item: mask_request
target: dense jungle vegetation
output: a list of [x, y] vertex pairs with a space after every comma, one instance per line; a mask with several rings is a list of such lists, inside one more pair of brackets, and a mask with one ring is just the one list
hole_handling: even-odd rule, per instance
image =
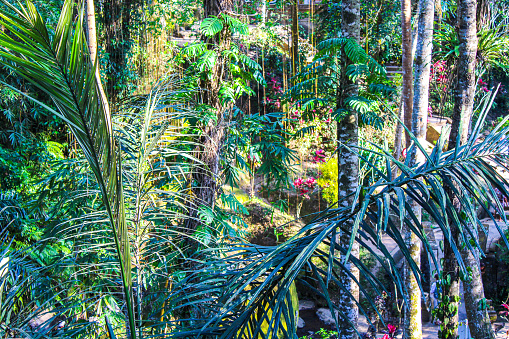
[[467, 339], [508, 338], [509, 292], [509, 93], [509, 2], [505, 0], [188, 0], [0, 0], [0, 338], [216, 338]]

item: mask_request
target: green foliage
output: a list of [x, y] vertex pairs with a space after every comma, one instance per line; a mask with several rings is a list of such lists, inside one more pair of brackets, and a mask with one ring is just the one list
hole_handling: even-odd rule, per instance
[[[509, 41], [507, 24], [505, 21], [499, 22], [496, 20], [490, 23], [491, 27], [489, 26], [482, 27], [477, 33], [478, 42], [477, 51], [478, 64], [477, 68], [484, 71], [490, 68], [508, 69], [509, 65]], [[459, 57], [459, 39], [455, 28], [446, 22], [442, 22], [440, 29], [435, 34], [434, 45], [438, 47], [435, 53], [440, 59], [446, 60], [451, 63]]]
[[[386, 78], [385, 68], [368, 55], [363, 48], [352, 39], [334, 37], [320, 42], [317, 47], [318, 52], [312, 62], [304, 68], [297, 76], [298, 80], [294, 86], [288, 90], [287, 97], [293, 99], [307, 111], [319, 107], [334, 107], [333, 116], [339, 122], [348, 110], [353, 110], [359, 113], [360, 125], [365, 124], [375, 126], [381, 130], [386, 120], [383, 116], [385, 112], [385, 103], [393, 92]], [[346, 68], [346, 75], [352, 80], [359, 82], [359, 95], [350, 97], [345, 100], [345, 107], [337, 107], [337, 101], [338, 93], [342, 90], [341, 83], [341, 70], [339, 58], [343, 52], [352, 63]]]
[[[338, 332], [325, 329], [321, 328], [318, 332], [315, 333], [315, 335], [318, 335], [320, 339], [331, 339], [336, 338]], [[304, 336], [299, 339], [309, 339], [314, 338], [311, 336]]]
[[321, 176], [316, 180], [321, 188], [322, 186], [322, 197], [331, 205], [338, 201], [338, 191], [337, 184], [338, 172], [337, 157], [333, 157], [326, 162], [320, 165], [319, 169]]

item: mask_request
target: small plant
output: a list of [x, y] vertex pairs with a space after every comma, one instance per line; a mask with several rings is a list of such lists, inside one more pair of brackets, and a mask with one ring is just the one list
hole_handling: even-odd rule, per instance
[[[337, 334], [339, 334], [335, 331], [331, 331], [323, 328], [314, 334], [320, 336], [317, 338], [324, 339], [333, 339], [337, 338]], [[314, 337], [310, 336], [304, 336], [299, 339], [311, 339]]]
[[[318, 186], [316, 179], [314, 177], [310, 177], [305, 180], [304, 179], [299, 177], [299, 178], [295, 179], [294, 184], [295, 189], [296, 189], [300, 196], [306, 199], [310, 199], [310, 197], [308, 193], [313, 192]], [[304, 199], [298, 199], [296, 214], [297, 218], [301, 217], [300, 216], [300, 212]]]

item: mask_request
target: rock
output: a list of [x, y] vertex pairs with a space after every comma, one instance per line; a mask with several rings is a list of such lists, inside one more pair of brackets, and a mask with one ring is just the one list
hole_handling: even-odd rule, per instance
[[[330, 310], [326, 308], [319, 308], [316, 313], [318, 317], [324, 324], [329, 325], [333, 325], [335, 324], [335, 320]], [[336, 317], [337, 319], [338, 311], [335, 312]]]
[[298, 328], [300, 329], [305, 327], [305, 323], [303, 319], [299, 317], [297, 325]]
[[305, 300], [299, 300], [299, 311], [306, 310], [312, 310], [316, 308], [316, 306], [314, 302], [313, 301]]

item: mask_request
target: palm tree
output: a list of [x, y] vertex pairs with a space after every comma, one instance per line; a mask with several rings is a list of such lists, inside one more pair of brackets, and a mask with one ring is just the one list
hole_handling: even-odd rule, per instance
[[[179, 83], [170, 79], [159, 84], [146, 96], [136, 97], [120, 106], [115, 114], [111, 114], [101, 93], [101, 85], [97, 70], [97, 63], [91, 61], [83, 26], [84, 6], [75, 6], [74, 0], [66, 0], [63, 6], [58, 25], [52, 34], [32, 3], [15, 6], [4, 0], [7, 9], [0, 11], [0, 22], [6, 28], [0, 35], [0, 53], [4, 65], [50, 97], [53, 105], [40, 104], [65, 122], [77, 140], [93, 174], [91, 195], [97, 194], [103, 203], [93, 205], [97, 210], [57, 226], [53, 233], [76, 244], [75, 274], [85, 281], [91, 277], [109, 277], [98, 296], [95, 285], [81, 289], [82, 296], [95, 295], [86, 304], [95, 304], [97, 309], [107, 294], [118, 300], [120, 314], [125, 313], [125, 327], [114, 329], [131, 338], [142, 337], [143, 329], [141, 325], [150, 314], [157, 313], [162, 318], [166, 317], [164, 311], [172, 306], [163, 299], [153, 299], [154, 289], [172, 281], [173, 263], [181, 254], [189, 236], [178, 225], [190, 211], [186, 209], [188, 193], [187, 178], [196, 162], [190, 151], [198, 145], [182, 139], [182, 125], [174, 122], [189, 118], [195, 111], [185, 102], [191, 94]], [[75, 21], [74, 14], [77, 9], [79, 14]], [[76, 192], [79, 197], [86, 193]], [[156, 261], [160, 261], [159, 265], [152, 265]]]

